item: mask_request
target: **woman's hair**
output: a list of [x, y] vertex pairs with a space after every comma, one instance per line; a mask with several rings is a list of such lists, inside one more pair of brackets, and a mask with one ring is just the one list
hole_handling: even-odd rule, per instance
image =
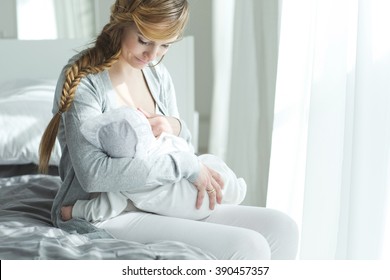
[[65, 79], [57, 112], [50, 121], [42, 137], [39, 149], [40, 156], [39, 163], [39, 171], [43, 173], [47, 173], [49, 162], [57, 135], [62, 113], [68, 111], [74, 99], [74, 96], [81, 79], [90, 74], [95, 74], [110, 68], [118, 60], [121, 53], [121, 47], [123, 32], [126, 28], [134, 24], [145, 38], [152, 40], [164, 40], [181, 36], [187, 23], [189, 14], [188, 5], [187, 0], [117, 0], [111, 9], [111, 14], [109, 23], [105, 25], [100, 35], [96, 38], [94, 46], [82, 52], [81, 56], [71, 65], [65, 70]]

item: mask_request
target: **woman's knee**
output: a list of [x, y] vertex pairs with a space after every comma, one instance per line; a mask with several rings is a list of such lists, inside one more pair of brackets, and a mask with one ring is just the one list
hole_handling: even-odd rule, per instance
[[233, 243], [231, 243], [230, 249], [232, 250], [231, 255], [231, 259], [261, 260], [269, 260], [271, 257], [271, 250], [269, 245], [266, 239], [259, 233], [255, 231], [247, 229], [241, 229], [239, 233], [235, 235], [235, 239]]
[[295, 221], [290, 217], [284, 213], [276, 210], [272, 210], [274, 211], [272, 221], [268, 225], [270, 230], [267, 237], [269, 243], [271, 248], [272, 255], [272, 259], [295, 259], [297, 254], [298, 246], [299, 234], [298, 227]]

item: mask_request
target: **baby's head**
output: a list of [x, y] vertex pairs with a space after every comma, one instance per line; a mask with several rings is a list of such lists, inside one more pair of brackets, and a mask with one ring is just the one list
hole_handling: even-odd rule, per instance
[[105, 152], [111, 157], [144, 157], [155, 139], [148, 121], [144, 115], [137, 110], [126, 107], [122, 107], [102, 114], [96, 118], [90, 119], [84, 122], [81, 126], [81, 131], [84, 137], [91, 143]]

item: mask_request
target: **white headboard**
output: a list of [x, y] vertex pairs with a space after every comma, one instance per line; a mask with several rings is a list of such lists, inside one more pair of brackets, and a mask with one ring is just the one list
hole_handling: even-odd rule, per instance
[[[73, 56], [76, 52], [82, 50], [89, 42], [85, 40], [69, 40], [65, 39], [57, 40], [24, 40], [0, 39], [0, 59], [2, 67], [0, 69], [0, 84], [8, 80], [41, 78], [50, 79], [57, 79], [63, 66], [67, 63], [68, 59]], [[196, 150], [198, 139], [198, 126], [197, 115], [195, 111], [194, 90], [194, 42], [192, 37], [185, 37], [184, 39], [172, 45], [168, 53], [163, 60], [171, 75], [175, 86], [179, 110], [182, 118], [187, 124], [193, 135], [193, 143]]]

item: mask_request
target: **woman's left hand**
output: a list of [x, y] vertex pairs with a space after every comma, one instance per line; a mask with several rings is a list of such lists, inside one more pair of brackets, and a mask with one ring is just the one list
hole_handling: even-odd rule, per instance
[[147, 112], [140, 108], [137, 109], [144, 114], [148, 120], [151, 126], [154, 135], [157, 139], [163, 132], [178, 136], [181, 130], [181, 126], [180, 121], [176, 118]]
[[222, 204], [222, 190], [224, 187], [224, 183], [220, 174], [214, 170], [205, 165], [201, 163], [200, 166], [200, 171], [198, 177], [195, 182], [193, 182], [194, 186], [198, 189], [198, 193], [196, 203], [196, 208], [199, 209], [203, 202], [206, 192], [209, 197], [209, 207], [212, 211], [215, 207], [215, 203]]

